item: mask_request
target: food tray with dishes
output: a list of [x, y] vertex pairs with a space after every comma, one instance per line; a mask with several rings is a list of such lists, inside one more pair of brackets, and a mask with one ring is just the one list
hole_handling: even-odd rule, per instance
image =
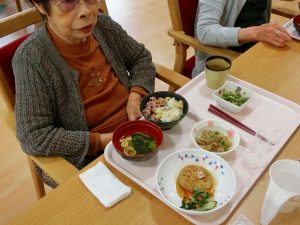
[[[239, 144], [236, 149], [228, 154], [220, 155], [227, 162], [234, 172], [236, 184], [235, 190], [228, 203], [218, 211], [210, 213], [209, 216], [204, 215], [192, 215], [176, 210], [181, 215], [194, 224], [220, 224], [227, 218], [244, 196], [248, 192], [259, 177], [289, 138], [298, 127], [300, 122], [300, 106], [297, 104], [246, 82], [230, 76], [228, 80], [232, 81], [251, 91], [255, 94], [243, 110], [237, 113], [227, 112], [244, 124], [272, 139], [272, 144], [264, 141], [237, 127], [240, 139]], [[166, 199], [163, 198], [157, 187], [157, 178], [156, 173], [161, 162], [169, 156], [179, 151], [178, 156], [183, 162], [196, 159], [204, 160], [208, 157], [202, 155], [196, 156], [188, 154], [180, 155], [180, 151], [190, 151], [190, 149], [198, 149], [192, 138], [192, 129], [198, 123], [205, 120], [223, 120], [207, 110], [210, 104], [217, 105], [216, 101], [213, 96], [214, 90], [207, 88], [204, 73], [202, 73], [176, 92], [187, 100], [189, 106], [189, 110], [185, 117], [175, 126], [168, 130], [163, 131], [164, 136], [163, 141], [158, 151], [155, 156], [145, 161], [130, 161], [125, 159], [119, 154], [115, 150], [112, 143], [108, 144], [104, 153], [107, 162], [158, 198], [167, 204]], [[209, 164], [214, 163], [213, 159]], [[215, 166], [214, 168], [224, 168]]]

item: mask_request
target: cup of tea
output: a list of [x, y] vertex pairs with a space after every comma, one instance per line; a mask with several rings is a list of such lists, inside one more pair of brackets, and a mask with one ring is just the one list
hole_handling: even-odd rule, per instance
[[205, 75], [207, 83], [207, 86], [212, 89], [217, 89], [221, 87], [224, 84], [228, 77], [229, 71], [231, 67], [231, 61], [229, 58], [222, 56], [209, 56], [205, 61]]
[[269, 173], [270, 180], [268, 188], [264, 200], [260, 218], [260, 223], [263, 225], [269, 224], [278, 212], [286, 213], [290, 212], [300, 205], [300, 173], [299, 175], [300, 167], [300, 162], [293, 160], [283, 159], [285, 160], [279, 160], [273, 163], [270, 168]]

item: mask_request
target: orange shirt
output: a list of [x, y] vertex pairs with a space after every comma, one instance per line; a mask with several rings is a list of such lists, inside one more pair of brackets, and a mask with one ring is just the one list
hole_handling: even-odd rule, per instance
[[[119, 80], [111, 66], [108, 62], [98, 42], [93, 36], [89, 37], [85, 43], [73, 44], [68, 44], [57, 37], [55, 33], [48, 28], [49, 33], [54, 43], [67, 64], [72, 68], [79, 72], [79, 83], [80, 93], [84, 106], [87, 124], [91, 133], [90, 138], [90, 154], [94, 154], [101, 149], [100, 133], [106, 133], [113, 132], [116, 127], [122, 123], [128, 120], [126, 110], [126, 106], [129, 94], [129, 91]], [[142, 88], [138, 87], [134, 87], [136, 92], [146, 94], [147, 92]]]

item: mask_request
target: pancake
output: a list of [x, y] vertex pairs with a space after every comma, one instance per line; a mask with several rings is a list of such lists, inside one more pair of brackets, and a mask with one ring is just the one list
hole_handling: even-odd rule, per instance
[[180, 172], [177, 179], [178, 184], [184, 189], [185, 189], [190, 192], [193, 192], [196, 187], [202, 191], [210, 192], [213, 187], [213, 178], [209, 171], [204, 168], [200, 166], [194, 165], [191, 165], [184, 167]]

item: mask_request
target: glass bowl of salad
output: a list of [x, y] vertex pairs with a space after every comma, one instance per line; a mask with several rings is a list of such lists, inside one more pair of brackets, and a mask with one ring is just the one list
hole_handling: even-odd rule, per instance
[[128, 160], [137, 161], [144, 161], [149, 159], [153, 157], [157, 154], [159, 148], [163, 140], [163, 134], [161, 129], [156, 125], [150, 122], [143, 120], [135, 120], [133, 121], [129, 121], [122, 124], [116, 128], [113, 134], [112, 141], [114, 147], [117, 153], [121, 155], [124, 159]]
[[140, 109], [144, 118], [149, 121], [159, 126], [162, 130], [166, 130], [170, 129], [179, 123], [184, 117], [187, 114], [189, 107], [188, 103], [185, 98], [180, 95], [173, 92], [165, 91], [155, 92], [150, 94], [143, 98], [140, 105]]
[[207, 216], [208, 215], [216, 212], [225, 207], [234, 195], [236, 184], [235, 174], [229, 164], [222, 158], [216, 154], [198, 149], [181, 149], [169, 155], [160, 163], [156, 173], [156, 185], [161, 197], [168, 205], [185, 214], [198, 216], [203, 215]]
[[233, 113], [238, 113], [244, 109], [253, 98], [254, 96], [254, 92], [232, 81], [227, 81], [224, 85], [215, 91], [213, 92], [213, 96], [219, 106]]

